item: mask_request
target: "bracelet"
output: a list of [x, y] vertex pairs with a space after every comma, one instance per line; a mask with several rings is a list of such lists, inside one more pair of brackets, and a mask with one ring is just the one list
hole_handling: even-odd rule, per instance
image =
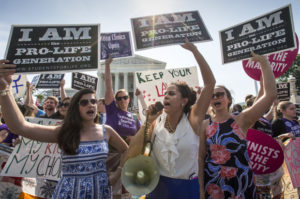
[[117, 169], [121, 169], [122, 171], [122, 167], [120, 166], [118, 166]]
[[6, 96], [10, 91], [10, 89], [6, 89], [4, 90], [0, 90], [0, 96]]

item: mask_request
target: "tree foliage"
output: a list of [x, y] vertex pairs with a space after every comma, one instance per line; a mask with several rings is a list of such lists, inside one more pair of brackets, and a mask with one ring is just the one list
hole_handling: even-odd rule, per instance
[[278, 78], [278, 80], [281, 82], [287, 82], [290, 75], [294, 76], [296, 79], [296, 87], [298, 90], [298, 94], [300, 94], [300, 54], [298, 54], [292, 65], [292, 66], [287, 70], [288, 71]]

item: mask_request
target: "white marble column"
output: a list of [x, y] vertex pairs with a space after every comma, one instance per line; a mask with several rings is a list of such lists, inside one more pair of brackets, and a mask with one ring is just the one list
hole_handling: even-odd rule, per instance
[[135, 75], [134, 77], [135, 73], [133, 73], [133, 87], [134, 99], [133, 103], [137, 108], [138, 106], [137, 98], [135, 94], [136, 90], [136, 88]]
[[102, 91], [103, 93], [102, 88], [102, 81], [103, 83], [102, 75], [99, 69], [97, 73], [98, 78], [97, 87], [96, 96], [98, 100], [101, 96]]
[[124, 76], [123, 81], [124, 88], [127, 92], [128, 90], [128, 73], [127, 72], [125, 73], [124, 71], [123, 76]]
[[115, 82], [114, 89], [114, 93], [116, 93], [119, 89], [119, 73], [114, 73], [115, 79], [114, 77]]

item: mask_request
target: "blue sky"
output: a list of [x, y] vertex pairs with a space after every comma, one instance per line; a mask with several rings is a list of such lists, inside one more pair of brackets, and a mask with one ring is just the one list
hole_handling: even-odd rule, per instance
[[[219, 38], [219, 31], [264, 14], [288, 4], [292, 5], [294, 24], [296, 33], [300, 34], [300, 0], [210, 0], [208, 1], [202, 0], [111, 0], [107, 1], [99, 0], [0, 0], [1, 4], [0, 21], [0, 56], [4, 56], [11, 24], [70, 24], [101, 23], [101, 32], [108, 32], [131, 31], [131, 27], [130, 18], [184, 11], [198, 10], [207, 28], [213, 39], [211, 42], [200, 43], [196, 44], [199, 50], [204, 56], [212, 69], [218, 84], [224, 85], [231, 90], [236, 102], [242, 102], [247, 94], [255, 94], [254, 81], [244, 72], [241, 61], [228, 64], [222, 66], [221, 52]], [[191, 54], [178, 45], [162, 47], [135, 52], [137, 54], [159, 60], [167, 63], [167, 68], [185, 67], [198, 65]], [[68, 73], [66, 87], [70, 87], [71, 82], [70, 77]], [[96, 72], [89, 72], [88, 74], [96, 76]], [[28, 79], [33, 77], [29, 74]], [[202, 84], [202, 80], [200, 80], [200, 85]]]

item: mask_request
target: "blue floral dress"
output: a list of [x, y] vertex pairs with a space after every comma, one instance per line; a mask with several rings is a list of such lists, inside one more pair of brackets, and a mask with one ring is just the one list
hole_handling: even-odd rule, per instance
[[207, 154], [205, 158], [204, 178], [205, 190], [205, 198], [220, 199], [226, 198], [235, 199], [249, 199], [256, 198], [256, 188], [253, 179], [253, 172], [250, 168], [248, 162], [250, 161], [247, 149], [247, 142], [243, 133], [232, 117], [226, 121], [220, 123], [211, 121], [206, 130], [206, 139]]
[[80, 142], [77, 155], [70, 155], [62, 154], [62, 178], [60, 179], [52, 196], [52, 199], [74, 199], [78, 198], [83, 199], [106, 199], [111, 198], [111, 190], [108, 182], [108, 178], [106, 168], [106, 160], [108, 152], [108, 144], [105, 138], [105, 128], [103, 126], [104, 140], [92, 141], [88, 141]]

